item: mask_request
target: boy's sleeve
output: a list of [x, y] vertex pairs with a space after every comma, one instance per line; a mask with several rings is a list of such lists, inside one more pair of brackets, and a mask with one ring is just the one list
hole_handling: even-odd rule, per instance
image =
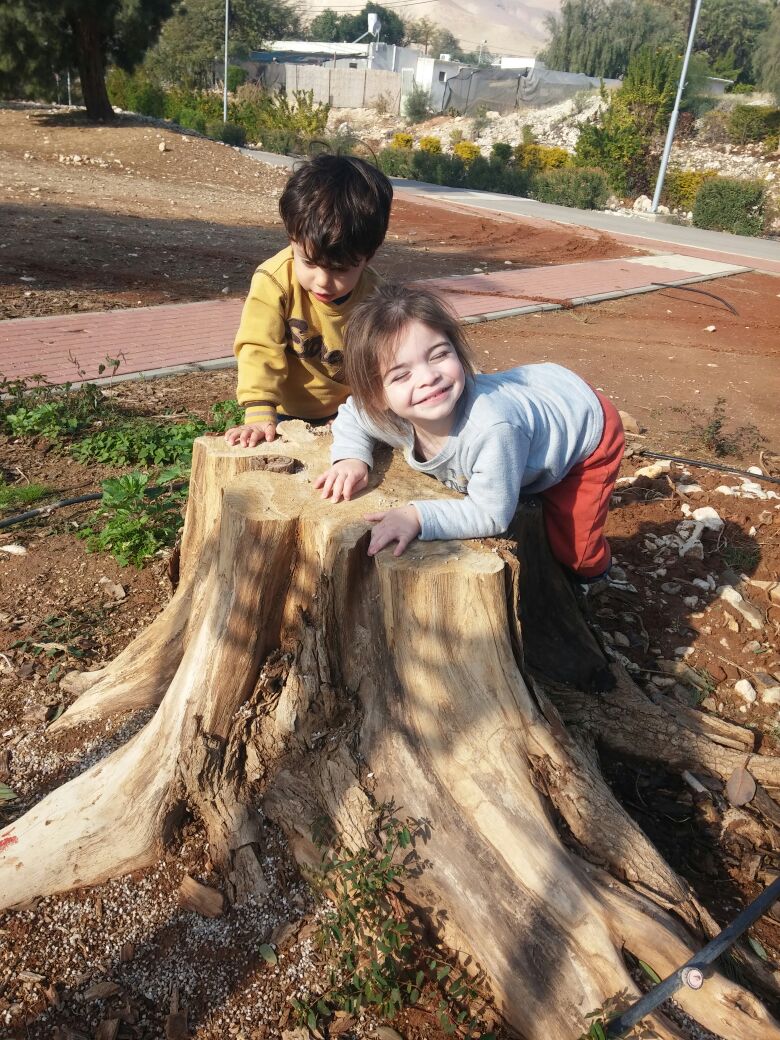
[[416, 500], [412, 502], [420, 515], [421, 525], [420, 540], [487, 537], [501, 533], [507, 529], [516, 510], [530, 446], [528, 439], [515, 428], [506, 423], [491, 427], [476, 445], [472, 471], [466, 496], [459, 499]]
[[333, 440], [331, 451], [331, 462], [334, 463], [344, 459], [356, 459], [363, 462], [371, 469], [373, 462], [373, 453], [376, 442], [381, 439], [373, 426], [359, 411], [355, 405], [353, 398], [349, 397], [345, 403], [340, 406], [332, 426]]
[[284, 291], [269, 275], [259, 270], [253, 277], [249, 294], [245, 302], [233, 349], [238, 361], [237, 401], [245, 408], [245, 423], [275, 420], [278, 406], [281, 402], [281, 388], [287, 375], [286, 337], [284, 315]]

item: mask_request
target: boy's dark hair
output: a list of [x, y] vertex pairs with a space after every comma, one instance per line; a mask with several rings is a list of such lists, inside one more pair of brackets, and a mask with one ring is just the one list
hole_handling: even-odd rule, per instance
[[385, 238], [390, 214], [393, 190], [389, 180], [380, 170], [363, 160], [350, 156], [320, 154], [293, 171], [280, 198], [279, 208], [288, 236], [299, 245], [309, 260], [322, 267], [352, 267], [373, 256]]
[[345, 335], [344, 365], [346, 379], [358, 408], [381, 429], [389, 433], [405, 428], [405, 423], [387, 410], [383, 381], [383, 372], [391, 361], [403, 333], [411, 323], [417, 321], [441, 333], [449, 340], [468, 377], [474, 375], [475, 367], [470, 347], [459, 318], [444, 299], [436, 293], [425, 288], [381, 281], [368, 297], [357, 305], [348, 320]]

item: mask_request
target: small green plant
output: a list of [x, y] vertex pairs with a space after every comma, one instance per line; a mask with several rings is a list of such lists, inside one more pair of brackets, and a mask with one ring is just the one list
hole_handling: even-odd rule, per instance
[[418, 123], [427, 119], [430, 113], [430, 98], [428, 90], [421, 86], [415, 84], [410, 92], [404, 100], [404, 112], [407, 118], [413, 123]]
[[135, 420], [121, 423], [82, 438], [70, 447], [70, 454], [81, 463], [97, 462], [118, 467], [142, 465], [151, 466], [165, 466], [175, 464], [189, 465], [194, 439], [206, 432], [206, 424], [193, 417], [184, 422], [173, 422], [163, 425], [147, 420]]
[[464, 140], [464, 133], [462, 129], [456, 128], [450, 132], [449, 136], [450, 146], [453, 148], [459, 143]]
[[228, 428], [243, 424], [244, 410], [235, 399], [228, 399], [216, 403], [211, 410], [210, 430], [219, 433], [224, 433]]
[[717, 456], [737, 455], [756, 450], [765, 439], [758, 429], [752, 424], [747, 424], [736, 427], [728, 434], [725, 430], [727, 419], [725, 398], [719, 396], [713, 406], [711, 414], [705, 423], [692, 427], [693, 431], [697, 433], [705, 448]]
[[503, 142], [495, 142], [491, 148], [490, 157], [490, 161], [503, 168], [508, 166], [511, 162], [513, 157], [513, 148], [509, 143]]
[[391, 147], [383, 149], [378, 153], [377, 160], [379, 168], [389, 177], [407, 177], [411, 176], [412, 159], [413, 155], [426, 153], [413, 153], [411, 150]]
[[103, 607], [72, 608], [63, 614], [51, 614], [45, 617], [32, 634], [11, 644], [10, 648], [23, 659], [35, 662], [38, 670], [46, 674], [47, 682], [56, 682], [61, 676], [63, 671], [77, 663], [84, 664], [94, 658], [99, 651], [100, 645], [94, 634], [96, 627], [106, 621]]
[[[607, 1040], [607, 1032], [610, 1022], [630, 1007], [633, 1002], [628, 990], [624, 990], [606, 1000], [602, 1006], [586, 1014], [586, 1019], [591, 1020], [587, 1032], [581, 1034], [578, 1040]], [[640, 1022], [629, 1031], [620, 1035], [628, 1040], [659, 1040], [657, 1033]]]
[[727, 566], [740, 573], [746, 573], [750, 574], [754, 572], [761, 558], [761, 549], [755, 545], [728, 545], [721, 550], [721, 557]]
[[521, 145], [526, 146], [537, 144], [537, 137], [531, 124], [524, 124], [521, 129]]
[[91, 523], [79, 530], [79, 536], [85, 538], [88, 551], [109, 551], [122, 566], [133, 565], [140, 568], [146, 560], [163, 548], [173, 544], [183, 522], [181, 506], [186, 498], [186, 488], [174, 484], [182, 475], [181, 469], [175, 468], [159, 475], [156, 488], [150, 489], [150, 474], [134, 472], [103, 482], [101, 504], [93, 515]]
[[[324, 853], [322, 884], [333, 905], [324, 918], [319, 943], [331, 953], [327, 985], [304, 1001], [293, 997], [291, 1003], [300, 1021], [314, 1032], [340, 1009], [354, 1015], [366, 1007], [374, 1007], [381, 1016], [392, 1019], [404, 1007], [421, 1003], [433, 1007], [439, 1023], [445, 1033], [494, 1040], [470, 1009], [479, 996], [472, 980], [448, 961], [423, 950], [402, 910], [398, 894], [398, 883], [408, 872], [407, 862], [415, 859], [412, 829], [392, 816], [392, 807], [384, 807], [377, 824], [377, 847], [352, 850], [339, 846]], [[327, 826], [319, 838], [322, 848], [327, 840]]]
[[471, 122], [470, 131], [472, 138], [477, 138], [489, 126], [490, 121], [487, 115], [487, 107], [483, 102], [476, 107], [474, 116]]
[[49, 384], [42, 375], [19, 380], [9, 380], [0, 375], [0, 429], [4, 428], [17, 437], [43, 437], [56, 442], [72, 436], [96, 421], [112, 414], [110, 402], [96, 384], [83, 383], [75, 389], [71, 383], [59, 385]]
[[51, 490], [43, 485], [33, 483], [25, 485], [18, 484], [8, 485], [0, 478], [0, 510], [6, 510], [29, 506], [51, 494]]

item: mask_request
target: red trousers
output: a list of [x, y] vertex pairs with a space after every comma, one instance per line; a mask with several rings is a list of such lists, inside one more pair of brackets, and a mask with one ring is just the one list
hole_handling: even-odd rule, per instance
[[541, 493], [546, 531], [553, 554], [557, 560], [584, 579], [594, 578], [606, 572], [611, 563], [611, 550], [604, 533], [610, 498], [617, 478], [625, 444], [624, 432], [619, 413], [611, 401], [598, 391], [594, 390], [602, 406], [604, 417], [604, 428], [600, 442], [591, 455], [571, 469], [561, 482]]

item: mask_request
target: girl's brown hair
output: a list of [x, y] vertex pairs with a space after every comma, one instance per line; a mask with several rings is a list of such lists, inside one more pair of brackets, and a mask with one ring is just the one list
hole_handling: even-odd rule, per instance
[[397, 433], [405, 425], [387, 409], [381, 372], [390, 360], [406, 327], [413, 321], [418, 321], [440, 332], [450, 341], [467, 375], [474, 375], [474, 364], [470, 348], [459, 320], [448, 304], [439, 296], [430, 290], [389, 282], [379, 283], [368, 298], [356, 306], [348, 322], [345, 337], [345, 377], [357, 406], [379, 429]]

